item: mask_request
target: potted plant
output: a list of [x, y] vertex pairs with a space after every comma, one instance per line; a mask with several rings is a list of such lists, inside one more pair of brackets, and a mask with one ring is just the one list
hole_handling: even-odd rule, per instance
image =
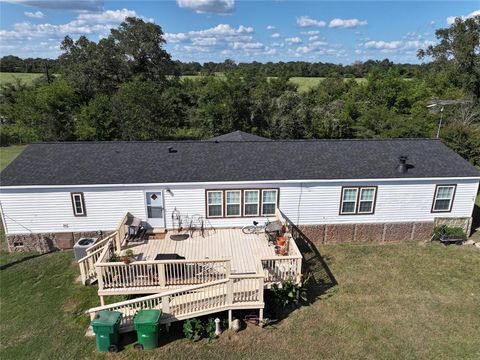
[[281, 229], [281, 233], [283, 234], [287, 233], [289, 229], [288, 228], [288, 223], [286, 222], [282, 225]]
[[130, 249], [126, 250], [126, 251], [124, 256], [122, 256], [122, 260], [126, 265], [130, 264], [133, 260], [134, 254], [132, 250]]
[[286, 241], [286, 239], [284, 235], [280, 235], [282, 236], [277, 236], [276, 241], [277, 245], [282, 246], [284, 246]]

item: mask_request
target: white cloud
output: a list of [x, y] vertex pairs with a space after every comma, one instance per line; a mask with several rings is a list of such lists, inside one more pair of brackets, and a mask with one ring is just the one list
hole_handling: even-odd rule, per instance
[[187, 8], [193, 10], [198, 13], [226, 14], [230, 13], [234, 10], [235, 4], [235, 0], [177, 0], [177, 4], [182, 8]]
[[26, 11], [25, 13], [24, 11], [24, 15], [31, 18], [43, 18], [44, 16], [44, 15], [41, 11], [31, 12]]
[[480, 16], [480, 9], [478, 10], [476, 10], [465, 16], [449, 16], [446, 21], [448, 25], [452, 25], [457, 17], [462, 19], [463, 20], [476, 16]]
[[264, 48], [264, 45], [262, 43], [258, 42], [252, 43], [234, 42], [232, 46], [233, 46], [233, 49], [241, 49], [245, 50], [252, 49], [260, 49]]
[[10, 3], [19, 4], [40, 8], [52, 9], [61, 10], [68, 10], [91, 11], [101, 11], [103, 8], [103, 1], [97, 0], [3, 0]]
[[275, 26], [269, 25], [267, 26], [267, 30], [274, 30], [277, 28]]
[[363, 46], [366, 50], [367, 49], [379, 50], [383, 52], [391, 52], [402, 51], [415, 50], [429, 46], [434, 44], [434, 42], [429, 40], [409, 40], [379, 41], [370, 40], [364, 43]]
[[313, 36], [311, 36], [309, 37], [309, 41], [314, 41], [318, 39], [320, 37], [317, 35]]
[[[128, 16], [139, 16], [134, 10], [124, 9], [119, 10], [109, 10], [101, 12], [81, 12], [77, 14], [76, 18], [67, 23], [61, 24], [40, 23], [36, 24], [26, 21], [13, 24], [10, 30], [0, 30], [0, 42], [6, 46], [15, 46], [15, 54], [18, 56], [32, 56], [33, 52], [35, 56], [54, 57], [59, 56], [59, 44], [65, 35], [69, 35], [74, 38], [81, 35], [86, 35], [92, 39], [106, 37], [109, 33], [111, 28], [115, 28]], [[46, 41], [53, 42], [52, 46], [39, 48], [39, 44]], [[0, 51], [3, 52], [5, 48], [4, 46]], [[147, 21], [153, 21], [150, 19], [143, 19]]]
[[360, 26], [365, 26], [369, 23], [365, 20], [353, 19], [344, 19], [336, 18], [332, 20], [331, 20], [329, 24], [330, 29], [331, 28], [354, 28]]
[[401, 45], [402, 41], [366, 41], [368, 42], [364, 43], [364, 47], [368, 49], [389, 49], [387, 50], [398, 49]]
[[306, 35], [311, 36], [318, 35], [319, 33], [319, 31], [317, 30], [312, 30], [308, 31], [305, 31], [301, 32], [302, 35]]
[[436, 23], [433, 19], [431, 22], [430, 20], [430, 26], [432, 26], [432, 27], [436, 25]]
[[280, 34], [279, 33], [275, 33], [270, 36], [273, 38], [279, 38], [280, 36]]
[[299, 27], [324, 27], [326, 26], [326, 22], [325, 21], [313, 19], [308, 16], [301, 16], [296, 19], [296, 22]]
[[211, 46], [216, 45], [217, 41], [218, 40], [214, 37], [209, 37], [205, 38], [193, 38], [191, 41], [193, 45], [202, 46]]
[[289, 37], [291, 38], [286, 38], [285, 41], [291, 44], [297, 44], [302, 42], [302, 40], [298, 37]]

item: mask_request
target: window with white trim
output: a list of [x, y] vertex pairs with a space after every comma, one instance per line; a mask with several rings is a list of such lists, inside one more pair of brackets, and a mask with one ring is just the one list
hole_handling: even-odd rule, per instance
[[355, 214], [356, 210], [357, 202], [357, 197], [358, 189], [356, 188], [343, 188], [342, 195], [341, 214]]
[[84, 197], [83, 193], [71, 193], [71, 198], [74, 216], [86, 216], [86, 211], [85, 206]]
[[207, 217], [223, 217], [223, 191], [207, 191]]
[[377, 188], [375, 187], [343, 187], [342, 192], [340, 210], [340, 215], [362, 215], [373, 214], [375, 209], [376, 194]]
[[275, 211], [277, 207], [278, 190], [274, 189], [264, 189], [266, 190], [262, 190], [262, 215], [264, 216], [275, 215]]
[[258, 216], [259, 214], [259, 200], [260, 190], [244, 190], [244, 216]]
[[228, 217], [237, 216], [241, 216], [241, 191], [239, 190], [227, 190], [226, 192], [225, 190], [226, 206], [226, 216]]
[[432, 208], [432, 212], [450, 212], [452, 208], [453, 201], [456, 185], [437, 185], [433, 204]]

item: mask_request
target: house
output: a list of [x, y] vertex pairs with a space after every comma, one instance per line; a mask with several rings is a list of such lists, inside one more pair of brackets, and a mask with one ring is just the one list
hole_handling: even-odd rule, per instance
[[[235, 132], [204, 141], [120, 142], [75, 142], [30, 144], [1, 174], [1, 212], [10, 251], [47, 250], [71, 246], [80, 237], [100, 237], [99, 241], [87, 250], [87, 256], [78, 262], [84, 283], [98, 281], [101, 306], [92, 310], [91, 314], [105, 308], [121, 310], [126, 314], [124, 327], [132, 326], [129, 320], [136, 309], [149, 304], [163, 309], [169, 322], [215, 311], [242, 309], [263, 309], [263, 288], [290, 278], [300, 282], [302, 258], [291, 232], [295, 229], [315, 243], [327, 243], [343, 241], [394, 241], [428, 238], [435, 223], [455, 224], [470, 232], [472, 213], [480, 179], [479, 171], [436, 139], [344, 140], [271, 140], [240, 132]], [[239, 229], [254, 222], [266, 223], [266, 219], [290, 224], [289, 250], [281, 254], [267, 242], [264, 234], [245, 234]], [[130, 243], [126, 239], [134, 222], [147, 230], [147, 241]], [[124, 255], [127, 248], [133, 250], [136, 260], [128, 265], [107, 260], [113, 251]], [[141, 298], [105, 306], [103, 296], [141, 293]], [[171, 235], [188, 233], [187, 240], [179, 241]], [[194, 306], [190, 296], [194, 297], [199, 308]]]
[[350, 140], [289, 140], [271, 141], [239, 131], [206, 141], [116, 142], [76, 142], [31, 144], [1, 174], [1, 210], [10, 250], [45, 249], [68, 237], [96, 236], [97, 231], [114, 231], [120, 218], [127, 212], [145, 221], [151, 228], [174, 229], [177, 225], [171, 213], [182, 216], [201, 215], [215, 228], [230, 228], [241, 227], [274, 215], [277, 207], [313, 241], [328, 242], [369, 239], [379, 241], [399, 240], [428, 237], [434, 222], [443, 219], [464, 227], [468, 232], [480, 176], [479, 171], [439, 141], [430, 139]]

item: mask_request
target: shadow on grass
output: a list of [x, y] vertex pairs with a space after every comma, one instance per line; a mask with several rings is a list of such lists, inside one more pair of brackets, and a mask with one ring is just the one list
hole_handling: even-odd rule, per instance
[[0, 270], [4, 270], [10, 267], [24, 262], [32, 259], [40, 257], [46, 255], [50, 254], [57, 251], [58, 250], [54, 250], [44, 253], [37, 253], [30, 255], [28, 255], [22, 258], [0, 266]]
[[472, 216], [472, 230], [471, 235], [474, 235], [479, 236], [480, 230], [480, 206], [476, 204], [475, 204]]
[[[290, 223], [291, 233], [303, 257], [302, 264], [302, 271], [304, 275], [304, 287], [306, 291], [307, 302], [299, 305], [311, 305], [316, 301], [330, 289], [338, 284], [337, 280], [323, 257], [313, 242], [297, 227]], [[275, 317], [275, 322], [285, 319], [293, 311], [300, 306], [288, 308], [281, 308], [275, 303], [275, 299], [272, 292], [266, 290], [265, 303], [265, 309], [267, 317]]]

